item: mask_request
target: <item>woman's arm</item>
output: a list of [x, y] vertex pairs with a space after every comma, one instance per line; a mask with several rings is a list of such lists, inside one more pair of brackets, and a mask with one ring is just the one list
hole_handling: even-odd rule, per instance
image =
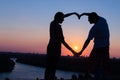
[[76, 15], [78, 18], [79, 20], [80, 18], [80, 17], [78, 13], [74, 12], [72, 13], [70, 13], [64, 14], [64, 18], [68, 17], [72, 15]]
[[61, 42], [63, 43], [63, 45], [75, 55], [77, 54], [65, 41]]

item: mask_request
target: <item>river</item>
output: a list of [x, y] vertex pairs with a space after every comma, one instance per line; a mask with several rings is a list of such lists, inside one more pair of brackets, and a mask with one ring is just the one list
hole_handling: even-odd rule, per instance
[[[34, 66], [25, 64], [19, 63], [16, 62], [14, 70], [12, 72], [8, 72], [0, 73], [0, 80], [5, 80], [5, 78], [9, 78], [11, 80], [35, 80], [36, 78], [43, 79], [44, 75], [45, 68], [39, 67]], [[77, 74], [75, 75], [79, 74], [76, 72], [62, 71], [58, 70], [56, 71], [56, 75], [59, 79], [61, 77], [66, 79], [70, 79], [73, 74]]]

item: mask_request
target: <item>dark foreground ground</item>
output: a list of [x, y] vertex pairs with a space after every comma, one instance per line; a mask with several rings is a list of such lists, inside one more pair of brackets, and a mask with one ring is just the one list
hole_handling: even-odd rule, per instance
[[[43, 80], [45, 79], [36, 78], [32, 79], [26, 78], [16, 78], [12, 79], [8, 78], [3, 79], [6, 80]], [[73, 78], [69, 79], [63, 78], [59, 78], [61, 79], [55, 79], [58, 80], [95, 80], [92, 78], [93, 79], [89, 78], [78, 78], [80, 79]], [[113, 76], [108, 80], [120, 80], [119, 76]]]
[[[76, 57], [66, 56], [62, 56], [60, 60], [58, 66], [57, 64], [57, 69], [62, 70], [69, 71], [80, 72], [85, 73], [85, 71], [88, 67], [86, 64], [86, 62], [87, 58], [83, 57]], [[17, 58], [17, 62], [23, 63], [26, 64], [34, 65], [35, 66], [46, 67], [46, 55], [38, 54], [33, 54], [27, 53], [29, 54], [23, 53], [18, 53], [4, 52], [0, 52], [0, 56], [2, 54], [4, 54], [11, 58]], [[113, 58], [112, 60], [111, 58], [111, 76], [110, 74], [111, 79], [109, 80], [120, 80], [120, 59]], [[62, 78], [58, 80], [94, 80], [91, 78], [87, 78], [89, 79], [82, 77], [84, 76], [80, 76], [81, 79], [76, 79], [74, 78], [76, 77], [78, 78], [78, 75], [75, 75], [75, 76], [71, 76], [71, 79], [68, 79]], [[39, 79], [35, 78], [36, 79], [28, 79], [31, 80], [41, 80], [43, 79]], [[15, 79], [18, 80], [28, 80], [27, 78], [25, 79]], [[16, 80], [14, 79], [7, 79], [7, 78], [4, 80]]]

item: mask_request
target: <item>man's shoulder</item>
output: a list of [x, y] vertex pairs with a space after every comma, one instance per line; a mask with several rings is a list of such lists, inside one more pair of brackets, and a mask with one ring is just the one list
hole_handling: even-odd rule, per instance
[[106, 22], [106, 19], [104, 17], [100, 17], [99, 15], [99, 20], [100, 22], [103, 21], [101, 22]]

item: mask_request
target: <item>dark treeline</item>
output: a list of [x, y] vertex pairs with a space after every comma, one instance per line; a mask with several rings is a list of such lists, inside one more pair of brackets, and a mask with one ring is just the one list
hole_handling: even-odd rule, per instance
[[14, 68], [15, 62], [12, 60], [11, 60], [9, 56], [5, 54], [0, 54], [0, 72], [11, 72]]
[[[66, 56], [62, 56], [57, 66], [58, 69], [62, 70], [73, 71], [78, 72], [82, 72], [84, 73], [86, 69], [87, 68], [88, 68], [86, 63], [87, 59], [87, 57], [76, 57]], [[46, 55], [44, 54], [38, 54], [24, 53], [19, 53], [15, 52], [17, 53], [7, 52], [0, 52], [0, 55], [4, 54], [5, 55], [12, 58], [17, 58], [17, 62], [18, 62], [31, 65], [43, 67], [46, 67]], [[120, 59], [112, 58], [111, 61], [111, 70], [112, 74], [115, 74], [120, 75]]]

